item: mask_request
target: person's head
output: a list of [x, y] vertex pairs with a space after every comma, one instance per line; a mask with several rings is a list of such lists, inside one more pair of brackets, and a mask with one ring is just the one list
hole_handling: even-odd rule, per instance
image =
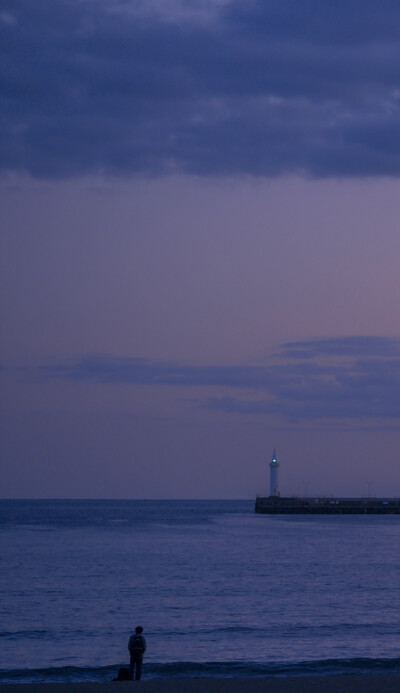
[[138, 625], [135, 629], [135, 633], [137, 634], [141, 634], [143, 631], [143, 627], [139, 626]]

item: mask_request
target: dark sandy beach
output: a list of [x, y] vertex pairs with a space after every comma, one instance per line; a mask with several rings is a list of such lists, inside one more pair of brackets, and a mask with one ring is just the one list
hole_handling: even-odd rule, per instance
[[277, 678], [227, 679], [183, 679], [155, 681], [91, 683], [0, 684], [0, 693], [127, 693], [131, 691], [139, 690], [143, 693], [400, 693], [400, 674], [382, 675], [369, 675], [349, 675]]

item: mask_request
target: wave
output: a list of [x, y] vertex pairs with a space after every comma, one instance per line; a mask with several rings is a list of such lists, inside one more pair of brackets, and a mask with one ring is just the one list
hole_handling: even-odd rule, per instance
[[[360, 674], [375, 673], [400, 673], [400, 658], [353, 658], [353, 659], [306, 661], [291, 663], [279, 663], [260, 664], [249, 662], [211, 662], [205, 663], [185, 662], [163, 663], [145, 663], [144, 679], [197, 678], [201, 677], [214, 678], [281, 676], [299, 676], [343, 674], [356, 673]], [[117, 676], [119, 668], [125, 664], [117, 664], [100, 667], [55, 667], [40, 669], [28, 669], [0, 670], [0, 683], [26, 683], [102, 681], [108, 681]]]

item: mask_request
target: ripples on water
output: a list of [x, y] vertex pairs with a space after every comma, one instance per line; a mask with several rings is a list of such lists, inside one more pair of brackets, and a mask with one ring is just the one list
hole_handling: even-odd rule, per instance
[[252, 502], [164, 501], [4, 501], [0, 502], [0, 531], [3, 587], [0, 608], [0, 624], [2, 680], [26, 669], [33, 680], [33, 670], [46, 669], [41, 678], [110, 678], [109, 665], [115, 667], [127, 660], [127, 639], [133, 626], [142, 622], [148, 640], [147, 675], [164, 675], [174, 667], [199, 676], [198, 668], [221, 676], [231, 672], [254, 675], [267, 671], [285, 672], [334, 667], [333, 662], [357, 662], [358, 669], [379, 663], [396, 668], [400, 657], [400, 587], [399, 516], [255, 516]]

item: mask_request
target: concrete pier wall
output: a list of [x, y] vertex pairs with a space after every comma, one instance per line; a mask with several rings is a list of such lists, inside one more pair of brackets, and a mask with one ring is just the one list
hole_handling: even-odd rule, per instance
[[286, 498], [270, 496], [271, 497], [257, 497], [255, 505], [255, 512], [262, 514], [400, 514], [400, 498], [327, 498], [326, 497], [314, 498], [286, 497]]

